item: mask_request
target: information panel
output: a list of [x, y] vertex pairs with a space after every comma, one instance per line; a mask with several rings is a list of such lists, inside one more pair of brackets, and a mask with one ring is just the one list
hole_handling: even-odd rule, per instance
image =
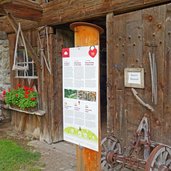
[[99, 48], [96, 44], [96, 46], [90, 46], [70, 48], [66, 48], [62, 49], [63, 65], [63, 124], [64, 140], [68, 141], [75, 144], [97, 151], [98, 151], [98, 131], [99, 127], [98, 122], [98, 115], [99, 111], [98, 102], [99, 96], [98, 92], [99, 88]]

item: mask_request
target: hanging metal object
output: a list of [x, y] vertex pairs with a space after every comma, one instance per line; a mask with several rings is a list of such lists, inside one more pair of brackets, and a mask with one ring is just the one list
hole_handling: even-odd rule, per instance
[[18, 27], [16, 38], [15, 47], [14, 54], [14, 58], [12, 70], [28, 70], [29, 66], [28, 65], [28, 54], [26, 45], [25, 40], [23, 34], [21, 30], [21, 26], [19, 22]]

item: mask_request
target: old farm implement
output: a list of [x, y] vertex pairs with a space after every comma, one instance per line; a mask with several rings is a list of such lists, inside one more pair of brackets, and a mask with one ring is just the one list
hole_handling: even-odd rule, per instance
[[116, 137], [112, 136], [109, 136], [103, 139], [101, 145], [102, 145], [101, 158], [101, 166], [103, 171], [113, 171], [118, 170], [124, 167], [132, 168], [135, 170], [156, 171], [171, 171], [171, 147], [170, 147], [166, 145], [155, 142], [150, 139], [150, 131], [148, 121], [148, 117], [144, 116], [141, 121], [135, 134], [133, 139], [127, 147], [122, 150], [121, 145], [119, 141]]

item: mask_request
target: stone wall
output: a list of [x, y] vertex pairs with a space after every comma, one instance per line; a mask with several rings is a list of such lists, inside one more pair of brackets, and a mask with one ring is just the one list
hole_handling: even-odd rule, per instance
[[[0, 32], [0, 95], [1, 95], [3, 90], [7, 90], [10, 86], [10, 63], [9, 59], [10, 61], [9, 54], [9, 43], [7, 39], [7, 35], [3, 32]], [[0, 120], [4, 119], [3, 118], [1, 108], [0, 111]], [[2, 100], [1, 102], [0, 100], [0, 108], [1, 106]]]
[[10, 67], [9, 56], [9, 43], [7, 39], [7, 35], [3, 32], [0, 32], [0, 88], [4, 87], [9, 86], [10, 82], [10, 70], [9, 65]]

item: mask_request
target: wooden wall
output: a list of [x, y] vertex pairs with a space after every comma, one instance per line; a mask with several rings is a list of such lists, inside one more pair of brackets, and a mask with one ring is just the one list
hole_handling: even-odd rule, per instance
[[[116, 16], [112, 14], [107, 14], [107, 71], [108, 75], [107, 76], [108, 112], [108, 132], [113, 133], [118, 137], [124, 145], [130, 141], [139, 124], [141, 119], [145, 113], [147, 114], [150, 122], [151, 134], [151, 139], [155, 141], [171, 145], [171, 117], [170, 113], [171, 105], [171, 68], [170, 64], [171, 64], [170, 58], [171, 54], [171, 4], [150, 8]], [[151, 112], [137, 101], [133, 95], [130, 88], [126, 88], [124, 85], [124, 68], [140, 68], [141, 66], [145, 71], [144, 77], [145, 77], [145, 89], [136, 89], [142, 99], [149, 104], [155, 109], [155, 112]], [[157, 66], [157, 77], [158, 81], [157, 83], [158, 101], [156, 106], [152, 101], [151, 94], [152, 93], [151, 86], [151, 79], [149, 59], [148, 58], [149, 54], [153, 50], [156, 58]], [[152, 43], [156, 46], [152, 50]]]
[[[73, 42], [73, 35], [70, 31], [66, 31], [57, 29], [52, 32], [53, 29], [49, 29], [49, 39], [48, 39], [50, 50], [50, 61], [52, 70], [52, 74], [49, 73], [46, 67], [44, 60], [39, 56], [41, 60], [41, 67], [43, 68], [37, 70], [38, 72], [38, 79], [36, 84], [38, 85], [39, 101], [39, 109], [43, 110], [46, 112], [44, 116], [39, 116], [22, 113], [11, 111], [12, 117], [12, 123], [16, 130], [23, 131], [28, 134], [34, 137], [47, 142], [50, 143], [59, 141], [63, 139], [63, 135], [62, 122], [63, 122], [62, 115], [62, 64], [61, 51], [62, 47], [68, 47], [72, 46]], [[37, 48], [38, 40], [37, 31], [30, 31], [25, 33], [30, 42], [36, 51], [38, 50]], [[14, 89], [17, 85], [19, 83], [23, 85], [28, 85], [27, 79], [23, 79], [15, 78], [15, 72], [11, 70], [11, 84]], [[15, 42], [15, 34], [9, 34], [8, 37], [10, 44], [10, 65], [12, 69], [13, 57]], [[44, 33], [41, 33], [41, 39], [44, 46], [45, 52], [47, 55], [47, 51], [46, 47], [47, 43]]]

